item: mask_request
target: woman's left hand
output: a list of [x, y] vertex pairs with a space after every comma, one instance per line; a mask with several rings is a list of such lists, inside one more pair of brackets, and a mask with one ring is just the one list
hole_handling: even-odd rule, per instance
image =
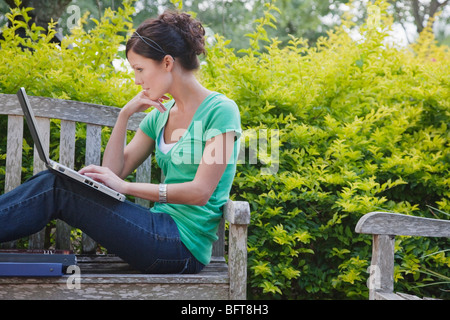
[[79, 171], [79, 173], [87, 176], [121, 193], [126, 193], [125, 190], [127, 182], [123, 180], [114, 173], [107, 167], [98, 166], [94, 165], [90, 165], [85, 167]]

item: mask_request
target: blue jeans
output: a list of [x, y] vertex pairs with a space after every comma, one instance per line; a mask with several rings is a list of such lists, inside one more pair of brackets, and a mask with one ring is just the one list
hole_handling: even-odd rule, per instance
[[41, 230], [50, 221], [54, 219], [61, 219], [73, 227], [80, 229], [111, 252], [118, 256], [135, 268], [146, 273], [196, 273], [202, 270], [203, 264], [197, 261], [181, 241], [178, 229], [174, 221], [167, 213], [151, 213], [148, 209], [128, 201], [120, 202], [68, 178], [64, 178], [47, 170], [36, 175], [12, 191], [0, 196], [0, 242], [10, 241], [33, 234]]

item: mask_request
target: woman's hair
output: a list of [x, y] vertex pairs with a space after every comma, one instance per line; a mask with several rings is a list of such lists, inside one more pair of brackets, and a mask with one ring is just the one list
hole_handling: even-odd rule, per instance
[[192, 18], [189, 14], [170, 11], [166, 11], [157, 18], [144, 21], [128, 41], [126, 47], [126, 54], [131, 50], [140, 55], [158, 61], [162, 61], [165, 55], [170, 55], [180, 62], [183, 67], [187, 70], [194, 70], [199, 68], [199, 60], [197, 56], [201, 54], [206, 54], [205, 45], [205, 30], [200, 22]]

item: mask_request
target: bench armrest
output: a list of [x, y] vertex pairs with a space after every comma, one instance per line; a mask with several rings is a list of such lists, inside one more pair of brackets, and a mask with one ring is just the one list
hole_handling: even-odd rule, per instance
[[393, 299], [397, 297], [393, 292], [394, 288], [394, 258], [395, 236], [414, 236], [437, 237], [450, 237], [450, 221], [446, 220], [434, 219], [406, 215], [396, 213], [378, 212], [372, 212], [363, 216], [358, 222], [355, 228], [356, 233], [372, 234], [373, 239], [372, 248], [372, 255], [369, 282], [369, 300], [382, 299]]
[[245, 225], [250, 225], [250, 212], [249, 203], [244, 201], [233, 201], [229, 200], [225, 205], [224, 210], [224, 215], [226, 220], [232, 224]]
[[235, 300], [246, 300], [247, 274], [247, 230], [250, 223], [250, 208], [248, 202], [238, 201], [233, 201], [229, 200], [224, 207], [224, 215], [226, 220], [230, 223], [229, 228], [229, 235], [228, 239], [229, 243], [228, 250], [228, 260], [230, 283], [230, 299]]
[[355, 228], [356, 233], [387, 235], [420, 236], [431, 237], [450, 237], [450, 220], [433, 219], [406, 215], [397, 213], [377, 212], [372, 212], [363, 216], [358, 222]]

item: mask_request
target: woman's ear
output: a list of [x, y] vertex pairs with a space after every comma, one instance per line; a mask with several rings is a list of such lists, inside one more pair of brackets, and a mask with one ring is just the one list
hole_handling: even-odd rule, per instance
[[175, 59], [170, 55], [166, 55], [163, 60], [164, 66], [166, 70], [170, 72], [173, 68], [175, 61]]

